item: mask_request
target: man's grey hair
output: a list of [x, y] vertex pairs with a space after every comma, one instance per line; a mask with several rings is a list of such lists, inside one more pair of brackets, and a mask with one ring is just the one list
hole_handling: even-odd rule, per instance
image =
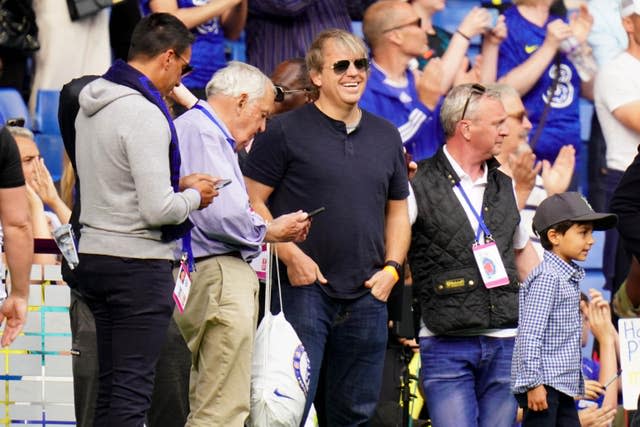
[[22, 137], [30, 139], [34, 141], [35, 141], [35, 138], [33, 133], [28, 129], [23, 127], [15, 126], [6, 126], [6, 128], [10, 133], [12, 136], [17, 137]]
[[249, 102], [254, 101], [264, 96], [267, 90], [275, 91], [274, 86], [270, 79], [257, 68], [251, 65], [237, 61], [230, 61], [227, 66], [217, 71], [206, 85], [206, 98], [217, 95], [224, 95], [232, 97], [237, 97], [244, 93], [248, 95]]
[[477, 110], [480, 99], [486, 97], [500, 100], [500, 93], [492, 88], [488, 88], [481, 94], [475, 89], [473, 84], [464, 84], [452, 88], [445, 98], [441, 107], [440, 118], [441, 122], [446, 138], [452, 137], [455, 133], [457, 123], [462, 120], [462, 116], [465, 105], [469, 99], [465, 115], [465, 119], [473, 119]]
[[520, 95], [516, 89], [509, 85], [501, 83], [497, 83], [495, 84], [487, 85], [487, 89], [498, 93], [501, 99], [505, 100], [508, 99], [520, 99]]

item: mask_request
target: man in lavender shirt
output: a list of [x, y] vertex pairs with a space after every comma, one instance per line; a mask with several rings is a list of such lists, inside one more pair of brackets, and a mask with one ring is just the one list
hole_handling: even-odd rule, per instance
[[301, 241], [306, 238], [310, 223], [305, 212], [299, 211], [280, 216], [268, 224], [251, 209], [236, 152], [247, 145], [266, 125], [266, 120], [274, 106], [275, 90], [270, 80], [255, 67], [235, 61], [214, 74], [206, 89], [207, 101], [200, 101], [175, 121], [182, 159], [181, 174], [189, 174], [191, 170], [203, 170], [222, 179], [230, 179], [231, 183], [220, 190], [216, 203], [189, 217], [194, 225], [191, 235], [191, 245], [197, 268], [191, 275], [192, 285], [184, 312], [175, 314], [176, 322], [192, 353], [190, 413], [185, 426], [243, 426], [249, 414], [251, 359], [257, 316], [258, 279], [248, 262], [259, 254], [262, 242]]

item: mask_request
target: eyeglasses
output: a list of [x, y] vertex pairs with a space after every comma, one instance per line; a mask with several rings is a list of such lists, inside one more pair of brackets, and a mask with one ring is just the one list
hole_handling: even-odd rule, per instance
[[283, 102], [285, 98], [286, 94], [287, 95], [304, 92], [310, 92], [311, 88], [294, 89], [290, 89], [280, 86], [276, 85], [274, 86], [275, 94], [275, 102]]
[[404, 28], [405, 27], [412, 26], [416, 26], [421, 29], [422, 25], [421, 26], [422, 21], [420, 17], [410, 22], [383, 30], [382, 33], [386, 33], [392, 31]]
[[524, 118], [529, 116], [527, 111], [523, 109], [523, 110], [514, 113], [508, 114], [507, 115], [507, 116], [515, 119], [519, 122], [521, 122], [525, 119]]
[[367, 58], [359, 58], [361, 59], [356, 59], [352, 61], [346, 59], [337, 61], [331, 66], [336, 75], [341, 75], [347, 72], [351, 63], [353, 62], [353, 64], [358, 71], [367, 71], [369, 68], [369, 62]]
[[7, 120], [6, 121], [6, 126], [15, 127], [24, 127], [25, 123], [25, 119], [23, 118], [11, 118]]
[[471, 85], [471, 90], [465, 102], [460, 121], [464, 120], [467, 109], [471, 99], [473, 95], [483, 95], [486, 91], [486, 87], [480, 84], [475, 84]]
[[182, 67], [181, 76], [183, 77], [187, 75], [193, 71], [193, 69], [192, 65], [176, 52], [174, 50], [174, 54], [184, 63]]

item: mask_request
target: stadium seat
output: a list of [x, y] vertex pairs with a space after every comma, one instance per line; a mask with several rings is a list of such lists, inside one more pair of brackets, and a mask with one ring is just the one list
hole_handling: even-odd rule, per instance
[[30, 128], [31, 122], [28, 109], [21, 95], [16, 89], [9, 87], [0, 88], [0, 124], [4, 124], [8, 119], [21, 118], [25, 120], [25, 127]]
[[353, 34], [363, 39], [364, 39], [362, 21], [352, 21], [352, 26], [351, 24]]
[[237, 61], [246, 62], [246, 50], [245, 33], [243, 32], [238, 40], [233, 40], [225, 39], [225, 56], [228, 61]]
[[40, 89], [37, 94], [33, 126], [34, 131], [40, 133], [56, 135], [60, 135], [60, 131], [58, 121], [58, 105], [60, 92], [57, 90], [44, 90]]
[[60, 181], [63, 169], [63, 159], [64, 147], [62, 139], [60, 135], [36, 133], [35, 136], [35, 140], [41, 156], [44, 160], [45, 164], [51, 175], [54, 182]]
[[[433, 21], [434, 25], [443, 28], [450, 33], [454, 33], [464, 18], [473, 7], [480, 6], [481, 2], [478, 0], [447, 0], [446, 8], [433, 16]], [[468, 55], [473, 61], [480, 50], [480, 36], [475, 36], [471, 41], [468, 52]]]
[[603, 266], [602, 259], [604, 247], [605, 233], [604, 231], [594, 231], [593, 236], [595, 242], [593, 246], [589, 252], [587, 259], [583, 262], [579, 262], [580, 265], [587, 270], [602, 270]]

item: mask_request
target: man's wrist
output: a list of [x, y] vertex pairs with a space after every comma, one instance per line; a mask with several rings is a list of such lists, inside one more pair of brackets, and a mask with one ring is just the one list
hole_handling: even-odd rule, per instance
[[399, 263], [395, 261], [391, 260], [387, 260], [384, 265], [383, 270], [387, 271], [393, 275], [396, 281], [397, 282], [400, 278], [402, 275], [402, 265]]
[[382, 270], [387, 272], [391, 274], [392, 275], [394, 279], [394, 283], [398, 281], [399, 279], [399, 275], [395, 268], [389, 265], [385, 265]]
[[459, 29], [456, 29], [455, 33], [459, 35], [465, 39], [470, 43], [471, 37], [466, 34], [466, 33]]

